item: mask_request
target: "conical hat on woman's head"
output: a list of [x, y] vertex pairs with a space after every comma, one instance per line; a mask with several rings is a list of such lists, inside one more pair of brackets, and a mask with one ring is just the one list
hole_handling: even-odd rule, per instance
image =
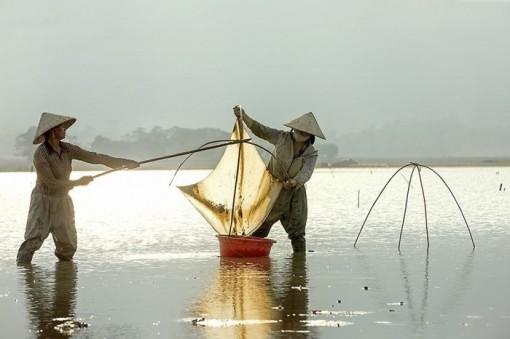
[[50, 113], [45, 112], [41, 114], [39, 123], [34, 137], [33, 144], [38, 144], [44, 142], [45, 140], [44, 134], [56, 126], [63, 125], [64, 129], [69, 128], [77, 120], [74, 117], [66, 116]]
[[319, 126], [312, 112], [308, 112], [299, 117], [288, 122], [283, 125], [300, 131], [302, 131], [314, 135], [321, 138], [325, 140], [326, 139]]

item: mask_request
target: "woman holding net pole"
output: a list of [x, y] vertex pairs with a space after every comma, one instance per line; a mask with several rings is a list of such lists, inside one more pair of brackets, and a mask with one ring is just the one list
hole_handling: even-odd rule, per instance
[[277, 129], [266, 126], [253, 119], [239, 106], [234, 106], [234, 113], [237, 117], [242, 119], [246, 125], [256, 136], [269, 142], [275, 146], [268, 168], [271, 174], [283, 182], [283, 188], [278, 197], [276, 203], [263, 223], [251, 236], [266, 238], [275, 222], [280, 221], [291, 241], [293, 252], [306, 252], [305, 230], [307, 219], [307, 198], [305, 184], [312, 176], [317, 161], [318, 153], [313, 146], [316, 137], [325, 138], [312, 112], [307, 113], [284, 124], [292, 130], [286, 131]]

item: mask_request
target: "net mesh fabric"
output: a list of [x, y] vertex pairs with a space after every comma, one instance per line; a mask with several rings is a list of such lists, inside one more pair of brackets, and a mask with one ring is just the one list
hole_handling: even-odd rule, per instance
[[[178, 187], [218, 234], [225, 235], [251, 235], [262, 223], [269, 213], [275, 202], [282, 187], [281, 183], [269, 173], [255, 146], [247, 143], [240, 143], [227, 146], [221, 160], [213, 171], [203, 180], [195, 184]], [[239, 140], [249, 138], [248, 132], [236, 121], [230, 140]]]

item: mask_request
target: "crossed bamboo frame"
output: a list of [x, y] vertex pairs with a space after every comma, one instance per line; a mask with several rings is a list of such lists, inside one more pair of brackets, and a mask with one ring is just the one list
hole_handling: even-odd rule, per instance
[[475, 245], [472, 234], [466, 219], [462, 210], [455, 196], [450, 188], [444, 179], [433, 169], [427, 166], [412, 162], [399, 168], [390, 178], [384, 186], [372, 205], [361, 227], [357, 237], [354, 243], [354, 247], [356, 247], [357, 242], [369, 216], [372, 210], [380, 197], [388, 185], [397, 174], [406, 167], [413, 166], [410, 177], [408, 181], [408, 186], [407, 190], [405, 206], [404, 211], [400, 233], [398, 247], [399, 252], [406, 215], [410, 189], [413, 176], [416, 169], [418, 173], [421, 189], [423, 200], [425, 216], [425, 223], [427, 239], [427, 249], [430, 247], [429, 238], [427, 214], [427, 207], [424, 188], [421, 173], [421, 169], [424, 168], [428, 169], [438, 176], [447, 188], [452, 196], [462, 216], [467, 228], [474, 248], [475, 248]]

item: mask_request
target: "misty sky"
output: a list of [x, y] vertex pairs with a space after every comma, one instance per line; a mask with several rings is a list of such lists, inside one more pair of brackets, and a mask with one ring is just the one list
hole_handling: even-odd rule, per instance
[[510, 126], [510, 1], [408, 0], [282, 0], [179, 0], [32, 0], [22, 1], [0, 0], [0, 140], [5, 146], [0, 149], [0, 157], [11, 156], [15, 137], [37, 123], [41, 112], [46, 111], [76, 116], [79, 120], [69, 131], [69, 135], [119, 137], [138, 127], [212, 127], [230, 130], [234, 122], [232, 107], [241, 103], [255, 119], [275, 127], [305, 112], [313, 111], [327, 137], [340, 133], [354, 132], [395, 120], [403, 121], [454, 118], [469, 126]]

